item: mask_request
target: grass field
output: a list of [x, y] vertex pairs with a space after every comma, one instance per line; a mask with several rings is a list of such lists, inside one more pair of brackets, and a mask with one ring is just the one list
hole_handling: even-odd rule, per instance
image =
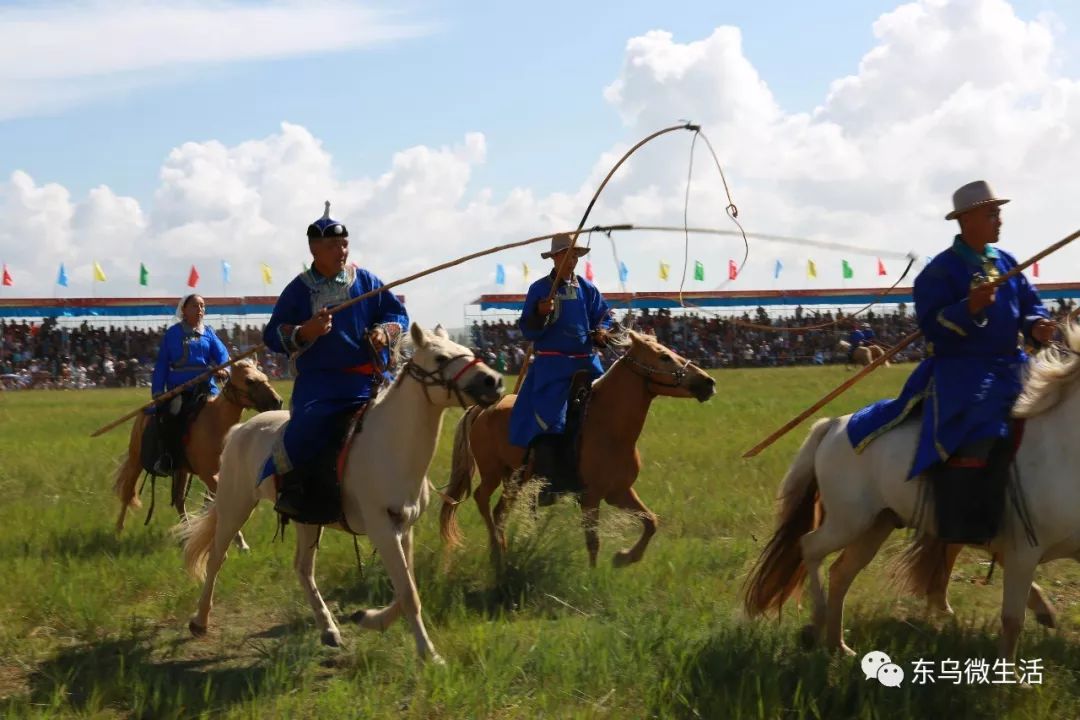
[[[428, 511], [418, 527], [417, 574], [428, 629], [446, 667], [418, 663], [407, 624], [378, 635], [344, 623], [345, 650], [324, 649], [291, 565], [293, 532], [276, 544], [270, 506], [259, 508], [245, 529], [253, 553], [231, 553], [220, 577], [209, 636], [193, 640], [186, 627], [199, 587], [183, 573], [164, 487], [150, 525], [142, 526], [144, 511], [117, 537], [111, 473], [126, 442], [126, 427], [91, 441], [88, 432], [145, 399], [146, 391], [25, 392], [0, 394], [0, 717], [473, 718], [839, 718], [1080, 717], [1079, 571], [1070, 563], [1043, 567], [1038, 578], [1059, 609], [1062, 631], [1048, 632], [1027, 620], [1019, 656], [1043, 659], [1043, 683], [1027, 687], [935, 683], [888, 688], [864, 679], [857, 660], [801, 648], [796, 634], [809, 612], [790, 606], [781, 621], [748, 622], [741, 614], [738, 590], [772, 527], [772, 496], [806, 429], [797, 430], [752, 462], [739, 459], [742, 451], [846, 377], [841, 367], [718, 372], [718, 395], [707, 404], [663, 398], [655, 402], [640, 445], [645, 465], [636, 488], [660, 519], [660, 529], [642, 564], [612, 570], [609, 556], [637, 536], [638, 524], [617, 521], [605, 505], [600, 568], [589, 571], [576, 507], [568, 502], [543, 511], [535, 522], [516, 518], [507, 572], [497, 581], [487, 560], [485, 535], [471, 501], [460, 513], [468, 543], [445, 567], [434, 512]], [[880, 557], [858, 578], [848, 600], [847, 642], [858, 651], [883, 650], [908, 670], [913, 659], [994, 658], [1001, 574], [983, 588], [984, 558], [967, 550], [953, 577], [954, 620], [925, 620], [921, 600], [896, 595]], [[324, 538], [317, 569], [320, 587], [339, 620], [358, 608], [385, 605], [392, 595], [388, 580], [364, 539], [362, 576], [349, 537], [335, 533]], [[909, 371], [902, 367], [879, 371], [829, 408], [836, 415], [895, 392]], [[448, 413], [431, 477], [436, 486], [445, 482], [456, 411]], [[905, 536], [896, 532], [883, 555], [897, 551]]]

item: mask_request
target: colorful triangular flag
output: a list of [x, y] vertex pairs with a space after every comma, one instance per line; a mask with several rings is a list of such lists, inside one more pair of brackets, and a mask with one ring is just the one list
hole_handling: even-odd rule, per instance
[[100, 264], [96, 260], [93, 263], [93, 280], [100, 282], [106, 282], [107, 278]]
[[628, 278], [628, 268], [625, 263], [620, 261], [619, 268], [619, 281], [625, 283]]
[[879, 257], [877, 260], [877, 276], [887, 276], [887, 271], [882, 261]]
[[12, 276], [9, 271], [6, 262], [3, 266], [2, 275], [2, 279], [0, 279], [0, 283], [4, 286], [13, 286], [13, 280]]
[[200, 276], [199, 275], [194, 265], [192, 265], [188, 275], [187, 285], [191, 288], [195, 288], [197, 285]]
[[782, 262], [778, 259], [775, 263], [774, 272], [774, 279], [778, 279], [783, 268]]
[[593, 267], [591, 261], [586, 261], [585, 266], [585, 279], [591, 282], [594, 280]]
[[728, 270], [728, 276], [729, 280], [736, 280], [738, 273], [738, 267], [733, 259], [729, 259]]
[[527, 263], [523, 263], [522, 266], [523, 277], [526, 282], [529, 278], [529, 268]]
[[670, 269], [670, 265], [664, 262], [665, 261], [660, 261], [659, 266], [659, 278], [665, 281], [669, 279]]
[[1040, 263], [1036, 262], [1033, 265], [1033, 277], [1038, 278], [1040, 274], [1040, 269], [1039, 264]]
[[817, 273], [816, 266], [813, 260], [808, 260], [807, 267], [807, 274], [808, 278], [817, 278]]
[[850, 279], [854, 277], [853, 269], [847, 260], [842, 260], [842, 275], [843, 279]]
[[699, 260], [695, 260], [694, 271], [694, 280], [700, 281], [704, 281], [705, 277], [705, 271], [703, 263]]
[[223, 283], [227, 285], [230, 281], [231, 269], [231, 265], [226, 261], [222, 260], [221, 263], [222, 279]]
[[495, 284], [500, 286], [505, 285], [505, 270], [503, 264], [497, 264], [495, 274]]
[[149, 272], [144, 263], [140, 263], [139, 285], [144, 286], [148, 285]]
[[61, 263], [58, 272], [57, 281], [56, 279], [57, 284], [63, 287], [68, 287], [69, 282], [64, 263]]
[[265, 263], [261, 263], [261, 271], [264, 284], [271, 285], [273, 281], [272, 271], [270, 266]]

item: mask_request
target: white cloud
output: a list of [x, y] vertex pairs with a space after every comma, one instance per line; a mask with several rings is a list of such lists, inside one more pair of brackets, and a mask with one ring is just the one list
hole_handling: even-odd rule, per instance
[[432, 32], [432, 26], [406, 20], [393, 14], [347, 0], [274, 0], [259, 2], [188, 0], [166, 3], [143, 0], [86, 0], [44, 4], [20, 4], [0, 7], [0, 119], [51, 111], [104, 94], [168, 79], [166, 71], [214, 63], [307, 55], [361, 48]]
[[[625, 137], [601, 154], [579, 187], [540, 197], [525, 184], [509, 190], [475, 187], [473, 172], [488, 156], [483, 134], [469, 133], [453, 146], [402, 148], [385, 168], [349, 174], [334, 164], [332, 152], [305, 128], [285, 123], [271, 136], [228, 147], [218, 142], [185, 143], [167, 155], [152, 205], [145, 208], [102, 187], [77, 200], [58, 184], [39, 185], [21, 171], [0, 185], [0, 242], [21, 291], [48, 295], [58, 262], [67, 261], [74, 294], [88, 294], [90, 261], [100, 258], [110, 274], [109, 293], [134, 294], [139, 260], [151, 266], [154, 293], [180, 294], [190, 263], [198, 265], [207, 293], [220, 292], [216, 269], [221, 258], [232, 263], [232, 293], [263, 294], [258, 263], [274, 267], [276, 292], [308, 257], [303, 232], [328, 197], [352, 233], [354, 259], [388, 281], [477, 249], [574, 226], [601, 178], [627, 147], [641, 137], [684, 116], [702, 124], [715, 146], [749, 231], [811, 237], [865, 246], [867, 257], [753, 241], [750, 266], [733, 288], [775, 288], [772, 272], [776, 258], [784, 260], [783, 287], [806, 287], [805, 261], [813, 256], [819, 268], [818, 288], [840, 286], [840, 258], [852, 260], [857, 274], [852, 286], [881, 284], [873, 272], [875, 249], [933, 254], [949, 242], [956, 226], [943, 220], [955, 187], [982, 176], [1015, 202], [1006, 207], [1003, 246], [1022, 259], [1068, 232], [1080, 146], [1080, 80], [1062, 75], [1055, 57], [1066, 32], [1046, 19], [1020, 20], [1004, 0], [920, 0], [897, 8], [874, 24], [878, 45], [863, 57], [854, 75], [836, 81], [814, 113], [783, 113], [762, 78], [742, 53], [740, 30], [721, 27], [702, 40], [682, 44], [666, 32], [651, 32], [628, 41], [623, 66], [604, 96], [627, 123]], [[681, 223], [689, 134], [678, 133], [646, 146], [618, 173], [589, 220], [674, 224]], [[537, 246], [478, 261], [403, 287], [412, 314], [423, 322], [459, 325], [462, 305], [481, 292], [492, 292], [496, 261], [507, 267], [507, 291], [523, 290], [521, 263], [528, 262], [535, 278], [544, 265]], [[683, 249], [680, 236], [621, 236], [620, 257], [631, 268], [630, 289], [657, 290], [656, 267], [662, 257], [679, 276]], [[692, 224], [726, 227], [724, 190], [699, 143], [689, 218]], [[689, 258], [705, 261], [710, 289], [726, 274], [727, 259], [742, 256], [739, 240], [694, 237]], [[590, 256], [603, 289], [618, 287], [609, 247], [601, 238]], [[1079, 248], [1043, 265], [1043, 280], [1071, 280]]]

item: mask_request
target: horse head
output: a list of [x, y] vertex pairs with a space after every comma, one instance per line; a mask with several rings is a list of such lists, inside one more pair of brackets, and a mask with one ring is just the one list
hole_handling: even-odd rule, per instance
[[244, 359], [233, 365], [224, 393], [228, 399], [245, 408], [252, 408], [262, 412], [281, 409], [283, 400], [273, 388], [265, 374], [259, 370], [255, 362], [250, 359]]
[[[425, 331], [417, 324], [413, 322], [410, 332], [414, 353], [403, 369], [403, 373], [416, 380], [422, 385], [430, 402], [447, 407], [459, 404], [463, 407], [476, 404], [486, 407], [498, 401], [503, 395], [503, 383], [501, 375], [487, 366], [466, 347], [451, 341], [446, 331], [440, 325], [432, 332]], [[446, 394], [429, 392], [430, 388], [443, 388]]]
[[654, 394], [675, 397], [692, 397], [701, 402], [708, 400], [715, 392], [715, 380], [699, 367], [660, 343], [653, 337], [631, 331], [627, 334], [630, 339], [630, 347], [619, 361], [626, 363], [632, 371], [644, 379], [648, 390]]

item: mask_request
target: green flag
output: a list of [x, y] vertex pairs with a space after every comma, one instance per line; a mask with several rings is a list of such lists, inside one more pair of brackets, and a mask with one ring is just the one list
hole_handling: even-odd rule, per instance
[[139, 284], [142, 286], [148, 286], [149, 271], [143, 263], [140, 263]]
[[853, 270], [847, 260], [842, 260], [842, 275], [844, 279], [849, 279], [853, 278]]
[[705, 273], [704, 266], [702, 262], [696, 259], [694, 269], [694, 279], [698, 281], [704, 281], [705, 277]]

